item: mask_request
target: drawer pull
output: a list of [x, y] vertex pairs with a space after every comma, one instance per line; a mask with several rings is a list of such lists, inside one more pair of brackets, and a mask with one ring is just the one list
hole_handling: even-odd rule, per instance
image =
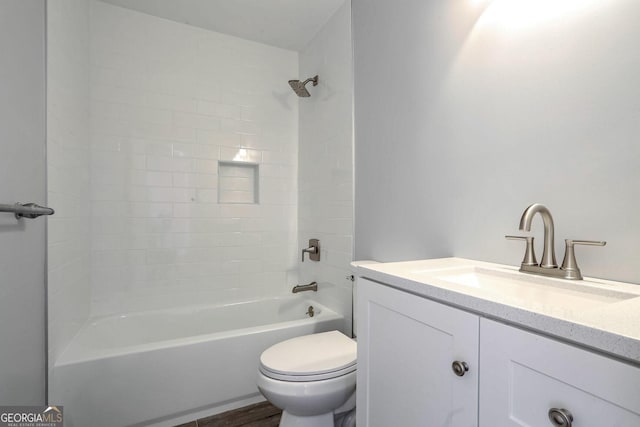
[[454, 361], [452, 364], [452, 369], [455, 374], [460, 377], [464, 376], [464, 375], [468, 370], [469, 372], [469, 368], [466, 362]]
[[548, 412], [548, 416], [553, 426], [560, 427], [571, 427], [573, 419], [571, 412], [566, 409], [560, 408], [551, 408]]

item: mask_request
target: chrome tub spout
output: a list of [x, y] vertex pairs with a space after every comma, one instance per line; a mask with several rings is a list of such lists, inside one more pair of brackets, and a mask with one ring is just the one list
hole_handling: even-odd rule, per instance
[[317, 282], [314, 281], [306, 285], [297, 285], [292, 288], [292, 293], [296, 293], [306, 291], [312, 291], [317, 292]]

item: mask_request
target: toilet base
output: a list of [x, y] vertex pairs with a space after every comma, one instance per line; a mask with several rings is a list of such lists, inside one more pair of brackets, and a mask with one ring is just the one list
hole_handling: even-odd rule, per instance
[[308, 416], [299, 416], [291, 414], [285, 411], [283, 411], [279, 426], [280, 427], [334, 427], [334, 416], [333, 412], [318, 415]]
[[356, 409], [354, 408], [347, 412], [335, 415], [334, 423], [335, 427], [356, 427]]
[[312, 416], [299, 416], [293, 415], [285, 411], [283, 411], [280, 422], [279, 427], [355, 427], [356, 408], [344, 413], [338, 414], [331, 413]]

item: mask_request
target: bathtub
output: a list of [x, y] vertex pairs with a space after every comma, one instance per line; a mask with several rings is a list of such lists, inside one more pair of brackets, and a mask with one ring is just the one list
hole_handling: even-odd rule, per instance
[[[345, 318], [313, 300], [301, 295], [232, 304], [223, 306], [203, 306], [147, 312], [91, 319], [80, 331], [54, 365], [50, 403], [64, 405], [65, 427], [165, 426], [174, 425], [262, 400], [255, 384], [259, 356], [264, 349], [282, 340], [301, 335], [345, 328]], [[308, 317], [308, 306], [313, 306], [314, 316]]]

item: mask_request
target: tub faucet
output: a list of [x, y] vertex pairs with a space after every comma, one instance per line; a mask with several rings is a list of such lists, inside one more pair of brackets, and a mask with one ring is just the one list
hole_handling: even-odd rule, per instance
[[554, 224], [552, 216], [547, 207], [541, 204], [535, 203], [526, 208], [522, 215], [520, 222], [519, 229], [529, 231], [531, 230], [531, 222], [536, 213], [540, 213], [544, 226], [544, 245], [540, 267], [545, 268], [556, 268], [558, 267], [555, 256], [554, 237]]
[[302, 254], [301, 261], [304, 262], [305, 257], [305, 253], [309, 253], [309, 259], [313, 261], [320, 261], [320, 241], [317, 239], [309, 239], [309, 247], [302, 250]]
[[296, 293], [306, 291], [312, 291], [317, 292], [317, 282], [314, 281], [306, 285], [297, 285], [292, 288], [292, 293]]

